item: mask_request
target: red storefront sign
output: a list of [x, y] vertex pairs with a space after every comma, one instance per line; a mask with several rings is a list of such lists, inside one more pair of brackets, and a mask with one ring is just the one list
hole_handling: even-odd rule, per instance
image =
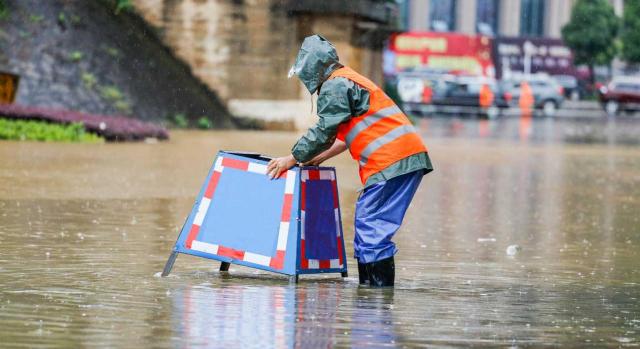
[[493, 76], [495, 72], [491, 54], [492, 48], [491, 38], [484, 36], [475, 36], [453, 33], [425, 32], [408, 32], [394, 35], [390, 38], [388, 57], [392, 58], [392, 63], [386, 67], [395, 72], [404, 70], [408, 68], [423, 67], [453, 71], [459, 71], [478, 75]]

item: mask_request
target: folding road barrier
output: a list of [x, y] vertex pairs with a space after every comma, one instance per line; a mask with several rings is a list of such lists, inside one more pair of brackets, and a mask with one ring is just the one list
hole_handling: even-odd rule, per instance
[[348, 276], [335, 169], [331, 167], [295, 167], [285, 172], [277, 179], [270, 179], [266, 173], [269, 158], [256, 154], [221, 151], [217, 156], [191, 212], [185, 222], [162, 274], [166, 277], [170, 272], [179, 252], [221, 261], [220, 271], [227, 271], [231, 263], [289, 275], [291, 281], [298, 281], [299, 274], [325, 273], [341, 273], [343, 277]]

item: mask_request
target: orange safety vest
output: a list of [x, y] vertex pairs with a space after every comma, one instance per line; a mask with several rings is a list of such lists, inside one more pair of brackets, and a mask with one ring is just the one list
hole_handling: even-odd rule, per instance
[[524, 111], [530, 111], [530, 110], [533, 106], [535, 101], [534, 98], [531, 88], [527, 82], [523, 81], [522, 83], [521, 81], [521, 87], [519, 101], [519, 107]]
[[484, 108], [488, 108], [493, 104], [494, 96], [492, 91], [488, 85], [486, 84], [482, 84], [479, 95], [479, 103], [480, 107]]
[[383, 170], [392, 164], [411, 155], [427, 151], [420, 137], [407, 117], [393, 101], [381, 89], [368, 79], [346, 66], [333, 72], [328, 78], [343, 77], [352, 81], [369, 92], [369, 110], [361, 116], [354, 116], [347, 122], [339, 124], [337, 138], [345, 142], [352, 156], [359, 164], [359, 174], [363, 185], [370, 176]]

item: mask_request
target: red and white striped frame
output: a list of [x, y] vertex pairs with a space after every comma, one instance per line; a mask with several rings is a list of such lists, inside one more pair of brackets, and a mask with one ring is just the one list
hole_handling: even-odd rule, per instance
[[217, 157], [213, 171], [204, 194], [201, 200], [185, 243], [186, 248], [210, 254], [227, 257], [234, 259], [256, 264], [270, 267], [274, 269], [283, 269], [291, 217], [291, 212], [296, 176], [295, 171], [289, 170], [282, 173], [279, 178], [285, 177], [285, 185], [284, 198], [278, 236], [276, 252], [275, 256], [268, 256], [250, 252], [235, 249], [215, 244], [208, 243], [197, 240], [198, 233], [207, 213], [217, 185], [223, 170], [227, 167], [258, 174], [267, 175], [267, 165], [261, 164], [220, 156]]
[[[300, 253], [300, 267], [303, 269], [330, 269], [343, 268], [343, 239], [341, 235], [341, 225], [337, 187], [337, 183], [334, 171], [328, 170], [313, 169], [309, 170], [301, 170], [300, 206], [301, 208], [301, 230]], [[332, 184], [336, 233], [338, 258], [326, 260], [310, 259], [306, 259], [305, 236], [305, 216], [306, 194], [306, 182], [313, 180], [330, 180]]]

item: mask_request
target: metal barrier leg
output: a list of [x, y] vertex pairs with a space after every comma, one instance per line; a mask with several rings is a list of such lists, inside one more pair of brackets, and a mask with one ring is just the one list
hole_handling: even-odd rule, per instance
[[175, 261], [178, 255], [178, 253], [177, 251], [173, 251], [169, 257], [166, 263], [163, 271], [161, 275], [163, 277], [164, 277], [168, 276], [172, 269]]
[[224, 272], [222, 271], [227, 272], [229, 270], [230, 264], [229, 262], [221, 262], [220, 266], [219, 271]]
[[346, 272], [341, 272], [341, 276], [344, 278], [348, 277], [348, 272], [344, 271]]
[[291, 284], [295, 283], [296, 285], [299, 281], [299, 275], [291, 275], [293, 276], [289, 276], [289, 283]]

